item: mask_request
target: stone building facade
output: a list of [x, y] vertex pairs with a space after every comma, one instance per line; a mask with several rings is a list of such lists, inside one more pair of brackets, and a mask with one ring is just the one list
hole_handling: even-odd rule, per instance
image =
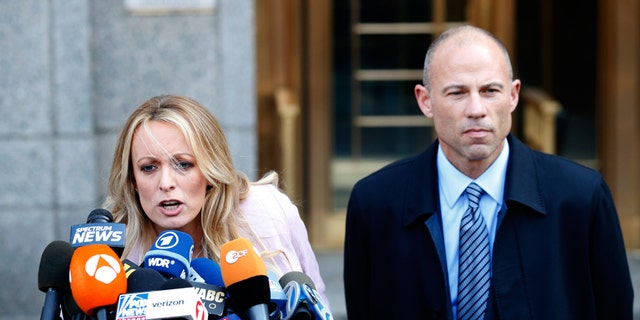
[[236, 166], [251, 177], [255, 176], [256, 159], [255, 36], [254, 0], [177, 1], [78, 0], [0, 1], [0, 104], [0, 162], [7, 164], [0, 172], [0, 249], [3, 263], [0, 267], [0, 281], [4, 288], [0, 293], [0, 319], [37, 319], [46, 295], [38, 290], [37, 281], [38, 266], [43, 249], [53, 240], [69, 240], [69, 226], [85, 222], [89, 212], [100, 205], [103, 200], [115, 139], [125, 119], [134, 108], [152, 96], [170, 93], [190, 96], [208, 107], [219, 120], [226, 131]]

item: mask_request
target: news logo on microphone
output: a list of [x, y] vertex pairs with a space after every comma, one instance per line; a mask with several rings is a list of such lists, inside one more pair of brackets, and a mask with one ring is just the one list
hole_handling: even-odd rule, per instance
[[90, 224], [82, 224], [71, 226], [71, 244], [74, 248], [85, 245], [92, 244], [105, 244], [111, 246], [114, 244], [124, 244], [125, 226], [124, 224], [112, 223], [94, 223]]
[[209, 314], [218, 316], [222, 316], [225, 311], [226, 296], [226, 292], [224, 288], [214, 285], [205, 283], [195, 282], [190, 282], [193, 287], [195, 292], [204, 304]]
[[311, 278], [302, 272], [296, 271], [291, 271], [281, 277], [280, 284], [284, 286], [284, 291], [287, 297], [287, 301], [283, 309], [283, 319], [287, 320], [292, 319], [314, 319], [333, 320], [333, 317], [327, 305], [321, 296], [316, 290]]
[[239, 314], [242, 319], [259, 320], [269, 320], [270, 287], [265, 264], [261, 257], [255, 249], [252, 243], [246, 238], [237, 238], [222, 245], [220, 254], [221, 258], [220, 267], [223, 281], [229, 295], [229, 306], [235, 313]]
[[209, 315], [205, 306], [196, 293], [193, 288], [177, 288], [179, 289], [162, 290], [139, 293], [125, 294], [120, 295], [116, 315], [116, 320], [146, 320], [176, 318], [185, 318], [191, 320], [207, 320]]
[[187, 233], [175, 230], [166, 230], [161, 232], [149, 251], [144, 255], [144, 264], [145, 268], [153, 269], [167, 276], [186, 279], [188, 275], [194, 248], [194, 242], [191, 236]]
[[120, 295], [118, 303], [117, 314], [117, 320], [142, 320], [146, 319], [147, 311], [148, 300], [149, 292], [143, 293], [128, 294]]
[[102, 244], [94, 244], [87, 246], [82, 246], [74, 250], [69, 269], [69, 281], [72, 294], [75, 301], [81, 310], [89, 316], [93, 316], [97, 310], [108, 308], [116, 303], [119, 295], [126, 292], [127, 286], [127, 282], [123, 267], [117, 255], [109, 246]]
[[122, 223], [117, 223], [113, 222], [113, 217], [110, 212], [104, 209], [95, 209], [90, 213], [86, 223], [71, 226], [70, 233], [70, 243], [73, 248], [77, 248], [83, 246], [98, 244], [105, 244], [115, 251], [118, 256], [121, 256], [125, 246], [125, 237], [126, 225]]

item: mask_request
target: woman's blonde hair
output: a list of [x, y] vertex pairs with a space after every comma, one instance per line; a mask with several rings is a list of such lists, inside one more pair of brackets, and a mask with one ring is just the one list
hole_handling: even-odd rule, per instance
[[247, 195], [250, 181], [244, 175], [234, 169], [224, 133], [214, 116], [199, 103], [188, 97], [172, 95], [165, 95], [151, 98], [138, 107], [127, 120], [117, 141], [104, 207], [113, 213], [115, 221], [127, 224], [126, 242], [123, 257], [127, 256], [133, 247], [137, 247], [145, 252], [157, 237], [151, 221], [143, 211], [136, 192], [131, 157], [131, 146], [135, 130], [141, 126], [145, 126], [151, 121], [165, 122], [174, 125], [180, 129], [194, 154], [197, 166], [208, 181], [208, 187], [200, 216], [203, 229], [202, 255], [219, 262], [220, 247], [225, 243], [238, 237], [238, 226], [242, 221], [238, 214], [239, 201]]

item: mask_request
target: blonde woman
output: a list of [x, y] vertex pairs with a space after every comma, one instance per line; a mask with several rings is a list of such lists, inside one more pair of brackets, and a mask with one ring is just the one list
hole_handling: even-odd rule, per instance
[[248, 238], [264, 256], [267, 268], [280, 276], [290, 271], [301, 271], [310, 276], [326, 302], [325, 288], [315, 255], [308, 240], [307, 231], [297, 209], [286, 195], [277, 188], [278, 176], [272, 172], [257, 182], [250, 182], [245, 175], [235, 170], [223, 131], [214, 116], [199, 103], [188, 97], [171, 95], [152, 97], [136, 109], [127, 120], [117, 141], [104, 207], [112, 212], [116, 221], [127, 224], [126, 243], [123, 257], [139, 264], [161, 231], [166, 230], [178, 230], [190, 234], [195, 242], [193, 257], [206, 257], [219, 263], [220, 248], [225, 243], [239, 237]]

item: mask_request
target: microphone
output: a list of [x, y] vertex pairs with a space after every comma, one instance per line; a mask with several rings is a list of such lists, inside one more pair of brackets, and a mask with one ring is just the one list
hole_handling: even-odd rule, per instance
[[41, 320], [51, 320], [59, 318], [60, 309], [60, 305], [62, 301], [62, 295], [69, 293], [71, 289], [68, 281], [69, 267], [72, 259], [73, 249], [69, 243], [57, 240], [52, 242], [46, 246], [41, 256], [38, 272], [38, 286], [39, 290], [46, 293], [44, 303], [41, 312]]
[[87, 218], [86, 224], [87, 223], [109, 223], [113, 222], [113, 216], [111, 212], [105, 209], [99, 208], [92, 210]]
[[212, 260], [204, 257], [199, 257], [201, 258], [196, 258], [191, 261], [190, 273], [189, 274], [189, 281], [205, 283], [215, 285], [224, 288], [224, 282], [222, 278], [221, 270], [219, 264]]
[[122, 255], [125, 245], [125, 235], [126, 225], [121, 223], [114, 223], [112, 214], [107, 210], [100, 208], [91, 211], [87, 219], [86, 224], [73, 225], [70, 230], [70, 240], [71, 246], [75, 248], [88, 245], [97, 244], [105, 244], [111, 247], [114, 252], [120, 257]]
[[270, 294], [269, 283], [265, 263], [258, 254], [249, 240], [245, 238], [238, 238], [222, 245], [221, 250], [221, 264], [220, 264], [222, 276], [229, 295], [229, 301], [232, 305], [232, 309], [244, 319], [259, 320], [265, 320], [269, 319], [268, 305], [270, 298]]
[[186, 280], [179, 278], [173, 278], [166, 281], [160, 290], [144, 292], [123, 294], [119, 297], [115, 320], [121, 320], [144, 319], [149, 320], [172, 319], [207, 320], [208, 313], [203, 303], [193, 289]]
[[70, 294], [65, 295], [62, 303], [62, 306], [64, 313], [63, 319], [78, 320], [86, 320], [86, 315], [79, 307], [73, 298], [74, 297]]
[[149, 291], [160, 290], [167, 280], [158, 271], [151, 269], [141, 268], [130, 274], [127, 278], [127, 293], [133, 293]]
[[217, 316], [221, 316], [225, 313], [226, 296], [226, 292], [222, 278], [220, 267], [216, 262], [210, 259], [201, 257], [192, 260], [188, 279], [198, 295], [205, 305], [209, 314]]
[[132, 261], [128, 259], [124, 259], [123, 261], [122, 259], [123, 268], [125, 272], [126, 277], [129, 278], [131, 274], [138, 270], [143, 269], [143, 268], [136, 264]]
[[287, 320], [290, 319], [298, 320], [307, 319], [318, 319], [333, 320], [333, 317], [326, 304], [319, 293], [318, 293], [312, 280], [308, 275], [298, 271], [291, 271], [282, 276], [279, 282], [284, 287], [284, 291], [287, 296], [287, 302], [284, 311], [284, 315], [283, 319]]
[[276, 275], [272, 270], [268, 270], [268, 276], [270, 291], [270, 301], [268, 305], [270, 317], [271, 320], [277, 320], [281, 319], [284, 315], [284, 311], [285, 305], [288, 299]]
[[110, 247], [105, 244], [95, 244], [76, 248], [71, 259], [69, 274], [69, 279], [72, 295], [79, 308], [86, 314], [90, 316], [96, 316], [98, 320], [107, 320], [107, 309], [116, 304], [120, 294], [126, 293], [127, 286], [127, 282], [123, 267], [118, 256]]
[[191, 236], [187, 233], [175, 230], [165, 230], [159, 234], [156, 240], [149, 251], [144, 255], [144, 267], [153, 269], [168, 277], [173, 277], [186, 279], [188, 274], [191, 260], [194, 248], [194, 242]]
[[184, 279], [178, 278], [173, 278], [166, 280], [164, 284], [161, 286], [159, 290], [167, 290], [183, 288], [193, 288], [193, 287], [190, 282]]
[[[186, 280], [181, 278], [172, 278], [168, 280], [167, 280], [160, 289], [161, 290], [169, 290], [181, 288], [190, 288], [192, 287], [190, 283]], [[190, 320], [186, 317], [185, 317], [179, 316], [181, 317], [171, 317], [172, 320]]]

